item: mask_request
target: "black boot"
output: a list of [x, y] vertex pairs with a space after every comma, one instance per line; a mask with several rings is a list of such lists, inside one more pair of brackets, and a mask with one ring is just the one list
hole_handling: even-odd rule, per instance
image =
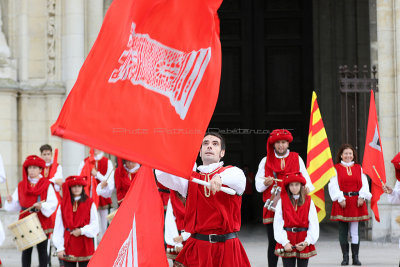
[[344, 265], [349, 265], [349, 244], [347, 243], [345, 244], [340, 244], [343, 256], [343, 261], [341, 263], [342, 267]]
[[358, 266], [362, 265], [358, 258], [359, 252], [359, 244], [351, 244], [352, 256], [353, 261], [353, 265], [357, 265]]

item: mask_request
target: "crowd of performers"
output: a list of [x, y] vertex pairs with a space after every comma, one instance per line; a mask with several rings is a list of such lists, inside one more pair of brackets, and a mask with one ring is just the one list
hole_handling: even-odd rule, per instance
[[[6, 211], [20, 213], [19, 220], [36, 213], [47, 238], [36, 245], [38, 251], [40, 267], [47, 266], [51, 256], [50, 241], [54, 244], [61, 266], [86, 266], [94, 252], [98, 241], [107, 229], [113, 191], [116, 190], [117, 206], [121, 204], [140, 167], [138, 163], [118, 158], [116, 169], [102, 151], [94, 149], [94, 165], [89, 171], [91, 175], [83, 175], [89, 157], [81, 162], [76, 176], [63, 177], [61, 165], [57, 163], [57, 152], [53, 153], [51, 146], [43, 145], [40, 149], [40, 156], [32, 155], [27, 157], [23, 164], [22, 178], [13, 194], [7, 196], [4, 205]], [[241, 197], [246, 188], [246, 176], [239, 167], [225, 166], [222, 160], [225, 154], [225, 139], [217, 133], [209, 132], [204, 137], [199, 154], [202, 162], [201, 166], [194, 165], [192, 177], [207, 182], [207, 186], [157, 170], [155, 174], [165, 211], [165, 243], [167, 257], [173, 260], [173, 266], [230, 266], [244, 267], [251, 265], [238, 236], [241, 226], [241, 208], [246, 209], [242, 205]], [[261, 160], [255, 179], [256, 190], [264, 195], [263, 222], [266, 226], [268, 241], [268, 267], [277, 266], [278, 258], [282, 258], [283, 266], [308, 266], [309, 258], [317, 254], [315, 245], [319, 237], [319, 224], [316, 208], [309, 195], [314, 189], [304, 163], [298, 154], [289, 150], [289, 145], [293, 140], [292, 134], [283, 128], [270, 132], [266, 145], [267, 155]], [[356, 151], [350, 144], [344, 144], [339, 150], [335, 163], [336, 176], [331, 179], [328, 186], [333, 205], [330, 219], [339, 222], [339, 241], [343, 256], [342, 265], [349, 265], [349, 250], [351, 246], [352, 265], [361, 265], [359, 258], [360, 239], [358, 222], [368, 220], [366, 201], [371, 199], [368, 181], [357, 161]], [[385, 184], [384, 189], [391, 203], [400, 204], [400, 182], [398, 181], [393, 189]], [[21, 262], [23, 267], [31, 266], [32, 247], [22, 250]], [[400, 152], [392, 161], [396, 170], [396, 177], [400, 180]], [[0, 163], [0, 182], [6, 181], [4, 167]], [[0, 245], [4, 240], [4, 232], [0, 221]], [[223, 188], [229, 188], [235, 192], [228, 195]], [[92, 196], [94, 187], [99, 199]]]

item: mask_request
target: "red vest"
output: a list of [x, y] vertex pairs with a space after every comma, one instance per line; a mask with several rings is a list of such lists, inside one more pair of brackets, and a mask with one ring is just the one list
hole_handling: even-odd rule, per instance
[[130, 187], [133, 182], [137, 172], [133, 173], [130, 173], [126, 171], [123, 165], [122, 166], [118, 166], [118, 167], [115, 172], [114, 177], [117, 196], [118, 201], [120, 201], [124, 198]]
[[[47, 194], [49, 186], [52, 186], [48, 179], [41, 178], [37, 184], [32, 184], [27, 181], [26, 182], [22, 181], [18, 184], [18, 199], [22, 209], [21, 212], [27, 208], [31, 207], [34, 203], [42, 201], [47, 199]], [[37, 213], [40, 222], [43, 229], [46, 234], [53, 232], [54, 223], [51, 217], [46, 217], [40, 212]], [[27, 212], [19, 215], [19, 219], [26, 217], [32, 213]]]
[[[107, 174], [108, 168], [108, 158], [104, 157], [103, 156], [100, 160], [96, 161], [95, 166], [96, 170], [102, 174], [103, 176]], [[110, 198], [105, 198], [101, 196], [99, 196], [99, 208], [101, 207], [105, 207], [111, 204], [112, 203], [112, 199]], [[96, 179], [98, 183], [101, 183], [101, 181], [97, 179]]]
[[[64, 235], [64, 245], [66, 254], [73, 257], [73, 261], [88, 261], [94, 252], [94, 243], [92, 238], [89, 238], [83, 235], [76, 237], [71, 234], [71, 231], [77, 228], [81, 228], [90, 223], [90, 212], [93, 201], [90, 197], [83, 202], [78, 202], [78, 207], [75, 213], [73, 211], [72, 220], [67, 220], [66, 210], [63, 203], [61, 207], [62, 214], [64, 227], [65, 228]], [[65, 205], [72, 205], [71, 201], [70, 203], [65, 203]], [[71, 211], [71, 207], [67, 210]]]
[[51, 164], [50, 166], [46, 166], [42, 171], [42, 173], [41, 173], [44, 178], [51, 179], [53, 178], [55, 173], [56, 173], [58, 166], [58, 164]]
[[[185, 231], [192, 233], [209, 234], [225, 234], [239, 231], [241, 224], [241, 196], [236, 195], [232, 196], [222, 192], [217, 192], [214, 196], [207, 187], [194, 183], [190, 182], [188, 188], [188, 192], [186, 204], [185, 225]], [[214, 175], [222, 172], [229, 167], [221, 167], [207, 174], [193, 172], [192, 177], [202, 180], [207, 181], [211, 180]]]
[[[290, 152], [288, 156], [282, 159], [276, 158], [275, 153], [273, 153], [273, 160], [272, 166], [268, 166], [268, 161], [266, 161], [265, 168], [265, 177], [272, 176], [270, 177], [275, 177], [275, 174], [278, 179], [286, 179], [285, 174], [289, 173], [298, 172], [300, 170], [298, 153], [294, 152]], [[263, 210], [263, 223], [268, 224], [273, 222], [274, 212], [264, 207]], [[271, 198], [271, 191], [274, 185], [270, 185], [263, 193], [263, 202], [265, 202]], [[276, 183], [284, 192], [283, 182], [276, 182]]]
[[346, 167], [339, 163], [340, 164], [335, 164], [335, 166], [337, 173], [339, 187], [341, 191], [346, 192], [359, 192], [362, 186], [361, 171], [361, 166], [358, 164], [354, 164], [353, 166], [349, 167], [349, 170], [351, 170], [352, 175], [348, 175]]

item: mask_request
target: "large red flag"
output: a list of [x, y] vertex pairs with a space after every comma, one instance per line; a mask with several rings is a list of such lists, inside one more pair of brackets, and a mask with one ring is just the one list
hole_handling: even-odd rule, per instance
[[52, 134], [97, 148], [120, 157], [134, 161], [184, 177], [189, 177], [202, 139], [214, 110], [218, 95], [221, 70], [221, 50], [219, 36], [219, 22], [217, 10], [223, 0], [114, 0], [109, 8], [97, 39], [80, 71], [78, 78], [67, 99], [56, 122], [51, 128]]
[[371, 90], [369, 114], [367, 132], [364, 154], [362, 167], [365, 174], [367, 174], [372, 179], [371, 190], [372, 195], [371, 202], [371, 208], [375, 215], [375, 219], [379, 222], [380, 221], [378, 207], [377, 203], [382, 195], [383, 191], [382, 185], [386, 183], [386, 178], [383, 153], [378, 123], [375, 103], [373, 91]]
[[90, 261], [88, 266], [109, 266], [120, 267], [124, 266], [135, 267], [139, 267], [168, 266], [163, 240], [163, 206], [156, 185], [152, 169], [146, 166], [142, 166], [139, 170], [122, 204], [119, 208], [117, 213], [102, 239], [100, 244]]

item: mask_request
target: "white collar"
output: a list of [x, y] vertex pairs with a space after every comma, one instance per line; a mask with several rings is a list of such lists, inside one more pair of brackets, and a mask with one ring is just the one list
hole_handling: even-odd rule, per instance
[[352, 161], [348, 163], [347, 162], [341, 161], [341, 164], [347, 167], [352, 167], [350, 166], [354, 165], [354, 161]]
[[202, 165], [197, 168], [200, 172], [205, 173], [209, 173], [220, 167], [222, 167], [224, 163], [222, 162], [224, 161], [219, 161], [221, 162], [214, 163], [207, 165]]
[[28, 176], [28, 179], [30, 183], [35, 184], [43, 177], [40, 173], [39, 176], [41, 178], [32, 178]]
[[73, 200], [77, 201], [81, 199], [81, 196], [78, 196], [73, 198], [75, 199]]
[[300, 196], [299, 194], [297, 195], [292, 195], [292, 197], [296, 200], [298, 200]]
[[138, 164], [134, 167], [132, 169], [128, 169], [124, 163], [124, 167], [127, 172], [132, 173], [136, 172], [140, 167], [140, 164]]
[[290, 152], [288, 148], [287, 151], [285, 154], [286, 155], [281, 156], [277, 155], [277, 153], [275, 151], [274, 149], [275, 157], [278, 158], [286, 158], [289, 154]]
[[99, 153], [98, 155], [94, 155], [94, 159], [97, 161], [101, 159], [102, 159], [103, 155], [104, 157], [104, 152]]
[[46, 161], [46, 167], [48, 167], [52, 165], [53, 163], [53, 159], [52, 161], [48, 163]]

